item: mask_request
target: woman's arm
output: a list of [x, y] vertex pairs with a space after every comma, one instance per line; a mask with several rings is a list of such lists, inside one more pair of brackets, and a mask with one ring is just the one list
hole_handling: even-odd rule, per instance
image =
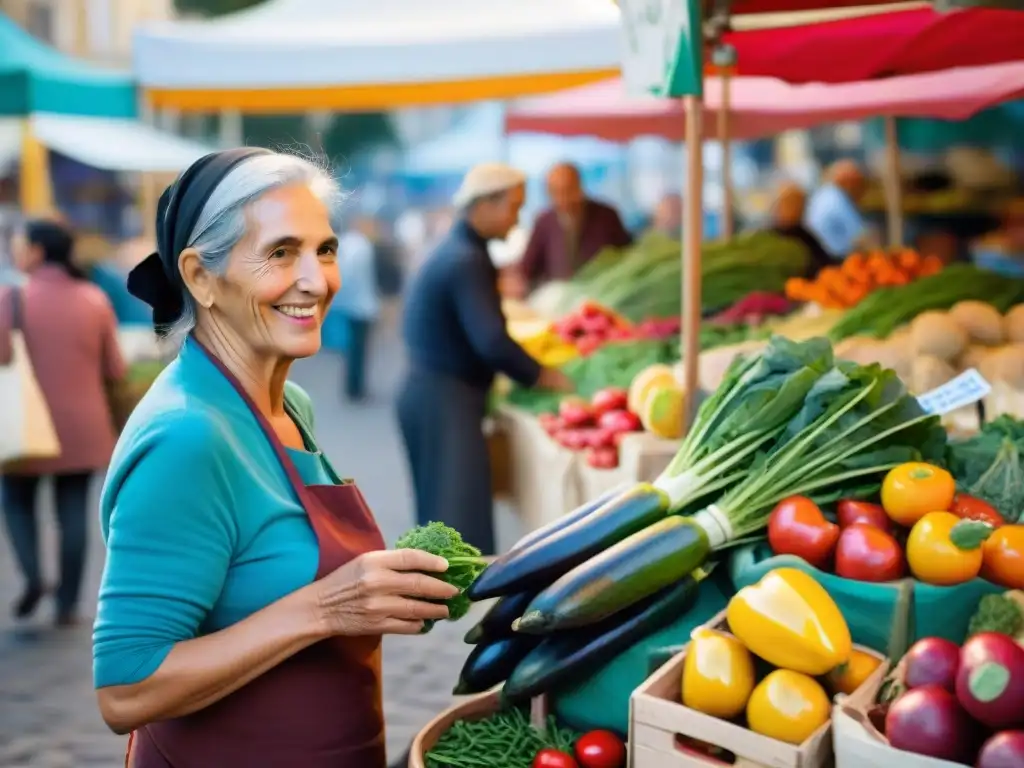
[[317, 600], [311, 586], [287, 596], [229, 628], [201, 637], [176, 643], [154, 673], [137, 683], [100, 688], [97, 692], [101, 714], [109, 727], [116, 733], [124, 734], [150, 722], [183, 716], [200, 710], [227, 696], [305, 648], [326, 636], [322, 622], [318, 619]]
[[139, 437], [113, 469], [103, 499], [104, 515], [110, 510], [106, 535], [108, 548], [94, 635], [94, 674], [100, 708], [106, 723], [119, 734], [149, 722], [184, 715], [212, 704], [325, 635], [317, 615], [316, 600], [308, 587], [284, 598], [225, 630], [199, 637], [201, 624], [219, 597], [238, 541], [230, 468], [238, 449], [208, 413], [194, 409], [170, 415]]

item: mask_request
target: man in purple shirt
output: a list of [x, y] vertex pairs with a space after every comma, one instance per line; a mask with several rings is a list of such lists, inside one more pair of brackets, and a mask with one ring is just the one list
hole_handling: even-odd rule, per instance
[[547, 281], [569, 279], [576, 271], [604, 248], [610, 246], [621, 247], [629, 244], [631, 239], [618, 214], [612, 207], [587, 198], [582, 188], [580, 172], [573, 164], [563, 163], [553, 168], [548, 175], [547, 185], [552, 207], [537, 218], [529, 242], [521, 260], [519, 270], [525, 288], [530, 290]]

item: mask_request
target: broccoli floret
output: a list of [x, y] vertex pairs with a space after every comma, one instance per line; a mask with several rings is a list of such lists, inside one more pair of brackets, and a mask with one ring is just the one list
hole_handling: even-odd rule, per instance
[[1006, 594], [984, 596], [979, 602], [978, 608], [969, 623], [968, 632], [969, 636], [982, 632], [995, 632], [1014, 637], [1024, 629], [1024, 611], [1016, 600]]
[[[471, 603], [465, 592], [487, 565], [479, 549], [464, 541], [460, 533], [456, 530], [440, 522], [431, 522], [426, 525], [412, 528], [400, 537], [396, 543], [395, 548], [419, 549], [445, 558], [449, 564], [448, 570], [441, 574], [433, 573], [431, 575], [459, 588], [460, 593], [445, 601], [449, 611], [449, 621], [455, 621], [465, 616], [470, 609]], [[435, 622], [430, 620], [425, 622], [423, 632], [429, 632]]]

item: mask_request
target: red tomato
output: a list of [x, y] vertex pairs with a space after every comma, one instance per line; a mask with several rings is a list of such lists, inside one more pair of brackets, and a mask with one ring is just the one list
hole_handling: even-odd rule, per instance
[[973, 520], [987, 523], [995, 527], [999, 527], [1005, 524], [1005, 520], [995, 507], [979, 498], [964, 494], [958, 494], [954, 497], [954, 501], [950, 511], [961, 519]]
[[886, 582], [898, 580], [904, 576], [906, 565], [904, 552], [894, 537], [887, 532], [864, 522], [858, 522], [843, 530], [837, 543], [835, 573], [841, 577], [864, 582]]
[[595, 413], [599, 416], [605, 413], [627, 409], [628, 393], [625, 389], [618, 387], [607, 387], [600, 390], [594, 394], [591, 400], [591, 404]]
[[549, 748], [545, 748], [538, 752], [535, 757], [532, 764], [534, 768], [579, 768], [578, 764], [572, 756], [559, 750]]
[[768, 524], [768, 539], [774, 553], [798, 556], [817, 568], [825, 568], [835, 548], [840, 533], [840, 527], [824, 519], [820, 508], [807, 497], [795, 496], [782, 500], [771, 513]]
[[595, 730], [581, 736], [576, 742], [574, 751], [581, 768], [623, 768], [626, 763], [626, 751], [624, 743], [616, 734], [606, 730]]
[[853, 500], [841, 500], [837, 508], [837, 516], [840, 527], [844, 529], [855, 523], [862, 522], [885, 531], [890, 532], [893, 523], [881, 505], [868, 502]]

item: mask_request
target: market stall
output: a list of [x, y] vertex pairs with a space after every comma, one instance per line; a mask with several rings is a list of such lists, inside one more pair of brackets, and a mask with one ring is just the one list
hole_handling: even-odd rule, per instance
[[[465, 637], [473, 648], [454, 685], [457, 694], [473, 696], [437, 718], [417, 739], [411, 766], [462, 768], [495, 753], [505, 766], [591, 768], [650, 768], [721, 761], [746, 765], [855, 768], [930, 757], [990, 768], [1024, 756], [1014, 730], [1024, 726], [1024, 636], [1024, 521], [1020, 517], [1024, 471], [1024, 421], [998, 418], [969, 440], [951, 440], [941, 425], [941, 414], [977, 400], [987, 390], [982, 381], [964, 381], [915, 398], [891, 369], [843, 361], [827, 341], [775, 338], [761, 351], [733, 362], [718, 388], [704, 401], [671, 463], [652, 484], [633, 484], [596, 496], [545, 529], [531, 533], [492, 563], [485, 563], [457, 542], [444, 545], [470, 600], [497, 600]], [[428, 547], [426, 536], [409, 535], [404, 545]], [[1024, 286], [1017, 284], [1014, 307], [1024, 300]]]
[[135, 72], [153, 108], [183, 112], [236, 110], [245, 113], [297, 112], [307, 110], [383, 110], [409, 106], [507, 98], [561, 89], [611, 76], [618, 69], [618, 11], [607, 0], [516, 0], [490, 3], [486, 14], [478, 13], [476, 4], [467, 0], [447, 0], [426, 4], [412, 0], [386, 0], [369, 4], [358, 0], [273, 0], [248, 10], [205, 21], [180, 21], [142, 26], [135, 39]]

